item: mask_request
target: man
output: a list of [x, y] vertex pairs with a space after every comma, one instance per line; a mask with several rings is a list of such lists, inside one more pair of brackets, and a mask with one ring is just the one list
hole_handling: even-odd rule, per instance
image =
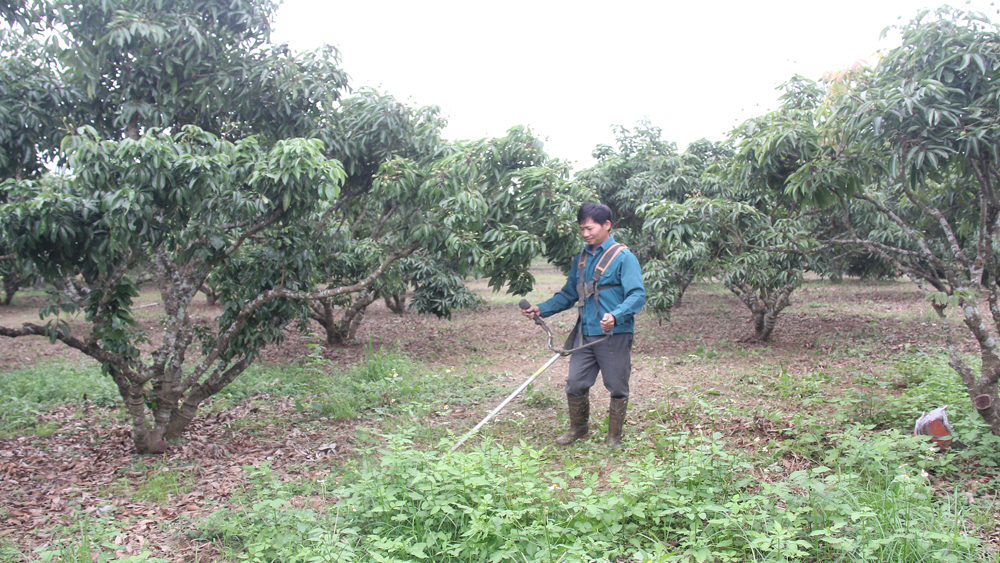
[[[570, 421], [570, 430], [557, 439], [556, 444], [568, 446], [589, 433], [589, 390], [595, 383], [599, 371], [611, 397], [609, 412], [609, 431], [605, 442], [609, 447], [619, 448], [629, 395], [630, 356], [633, 340], [634, 316], [644, 304], [645, 294], [639, 261], [624, 245], [617, 245], [611, 235], [611, 211], [605, 204], [585, 203], [580, 207], [577, 218], [581, 235], [587, 245], [573, 262], [565, 286], [549, 300], [521, 311], [530, 320], [538, 313], [543, 319], [575, 305], [579, 307], [579, 314], [575, 347], [599, 340], [609, 331], [613, 333], [610, 339], [572, 354], [565, 388]], [[599, 273], [599, 266], [607, 266]]]

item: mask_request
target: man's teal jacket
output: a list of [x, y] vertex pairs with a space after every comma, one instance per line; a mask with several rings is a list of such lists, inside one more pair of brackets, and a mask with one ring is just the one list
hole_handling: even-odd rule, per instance
[[[601, 290], [598, 297], [599, 303], [595, 305], [593, 296], [587, 297], [582, 310], [582, 334], [589, 336], [599, 336], [604, 334], [600, 326], [600, 321], [604, 314], [609, 312], [617, 319], [613, 333], [634, 333], [634, 315], [640, 311], [645, 301], [645, 292], [639, 263], [636, 256], [626, 249], [622, 249], [597, 282], [600, 286], [612, 286]], [[578, 255], [573, 261], [565, 286], [551, 298], [539, 304], [541, 316], [545, 318], [578, 305], [578, 296], [577, 285], [579, 280]], [[610, 236], [605, 242], [594, 249], [587, 245], [583, 251], [586, 255], [583, 278], [586, 282], [591, 281], [600, 258], [608, 248], [615, 244], [614, 238]]]

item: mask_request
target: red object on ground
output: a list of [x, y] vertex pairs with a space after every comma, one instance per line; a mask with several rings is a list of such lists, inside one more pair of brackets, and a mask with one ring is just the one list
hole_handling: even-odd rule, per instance
[[914, 431], [914, 436], [923, 435], [931, 436], [933, 441], [936, 443], [941, 452], [951, 446], [953, 439], [953, 430], [948, 420], [945, 406], [931, 411], [924, 414], [917, 420]]

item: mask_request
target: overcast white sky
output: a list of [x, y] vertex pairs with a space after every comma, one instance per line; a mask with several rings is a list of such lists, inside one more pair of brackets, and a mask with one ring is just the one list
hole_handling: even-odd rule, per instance
[[[591, 151], [599, 143], [614, 144], [612, 125], [632, 126], [644, 117], [663, 129], [665, 139], [675, 141], [680, 149], [701, 137], [721, 141], [738, 122], [776, 107], [776, 87], [797, 73], [817, 80], [825, 71], [843, 69], [859, 59], [870, 60], [876, 49], [897, 46], [898, 38], [877, 39], [883, 27], [914, 17], [918, 9], [946, 3], [923, 0], [849, 0], [814, 2], [807, 0], [726, 1], [594, 1], [516, 0], [489, 2], [439, 0], [323, 2], [312, 0], [285, 0], [276, 17], [274, 40], [304, 51], [325, 43], [338, 46], [353, 87], [373, 86], [415, 106], [438, 104], [450, 123], [444, 135], [455, 140], [503, 135], [512, 125], [525, 124], [545, 140], [548, 155], [573, 162], [576, 170], [592, 165]], [[949, 4], [970, 7], [998, 20], [997, 8], [990, 0], [950, 0]]]

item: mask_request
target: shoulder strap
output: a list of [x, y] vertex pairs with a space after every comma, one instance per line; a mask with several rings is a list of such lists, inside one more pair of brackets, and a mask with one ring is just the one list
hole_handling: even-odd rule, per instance
[[626, 250], [628, 248], [624, 244], [616, 243], [607, 249], [602, 256], [595, 269], [594, 280], [596, 281], [607, 269], [616, 257], [622, 250]]

